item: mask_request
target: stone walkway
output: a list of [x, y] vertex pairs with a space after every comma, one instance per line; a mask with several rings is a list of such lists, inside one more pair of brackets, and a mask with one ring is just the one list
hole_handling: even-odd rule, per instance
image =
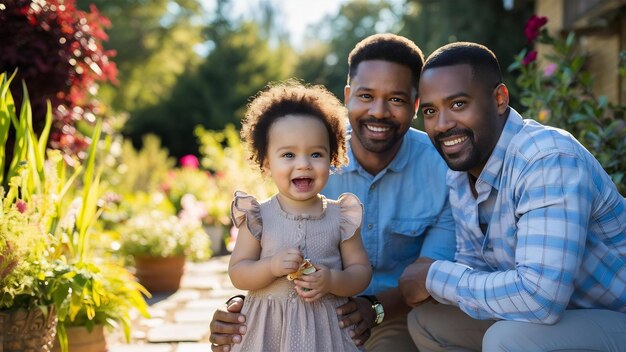
[[185, 270], [180, 289], [175, 293], [167, 295], [156, 295], [148, 300], [150, 307], [151, 319], [146, 319], [140, 316], [135, 317], [130, 344], [125, 343], [121, 332], [108, 333], [107, 338], [108, 352], [210, 352], [209, 333], [209, 323], [216, 308], [223, 307], [226, 300], [233, 295], [241, 293], [231, 285], [227, 272], [229, 256], [219, 256], [202, 263], [186, 263]]

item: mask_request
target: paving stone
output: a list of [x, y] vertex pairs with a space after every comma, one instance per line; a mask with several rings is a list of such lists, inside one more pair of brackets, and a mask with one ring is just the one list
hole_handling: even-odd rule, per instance
[[201, 324], [183, 323], [178, 324], [166, 324], [150, 329], [148, 333], [147, 340], [152, 343], [159, 342], [199, 342], [203, 337], [209, 333], [209, 325], [204, 323]]
[[146, 299], [149, 305], [149, 312], [152, 318], [146, 318], [136, 313], [132, 312], [131, 344], [126, 344], [121, 330], [107, 334], [108, 352], [210, 352], [209, 333], [209, 324], [215, 309], [224, 307], [224, 302], [231, 296], [245, 292], [234, 288], [230, 282], [227, 272], [229, 256], [213, 257], [204, 263], [187, 263], [180, 290], [173, 293], [158, 293]]
[[200, 299], [200, 294], [197, 290], [187, 289], [181, 289], [175, 293], [170, 297], [169, 297], [168, 301], [177, 302], [183, 302], [187, 301]]
[[209, 343], [179, 343], [176, 352], [207, 352], [211, 351], [211, 344]]
[[[176, 346], [171, 344], [129, 344], [127, 345], [107, 345], [108, 352], [172, 352], [176, 351]], [[210, 348], [206, 351], [210, 351]]]
[[181, 287], [188, 288], [203, 290], [209, 290], [217, 288], [221, 286], [220, 282], [215, 279], [208, 279], [207, 277], [197, 276], [188, 276], [182, 278], [181, 283]]
[[186, 309], [184, 310], [176, 311], [174, 314], [174, 322], [179, 323], [206, 323], [206, 324], [210, 323], [214, 309], [213, 310], [207, 309]]
[[213, 309], [217, 308], [222, 307], [224, 306], [225, 300], [221, 298], [214, 298], [210, 299], [203, 299], [191, 301], [186, 303], [186, 308], [205, 309]]

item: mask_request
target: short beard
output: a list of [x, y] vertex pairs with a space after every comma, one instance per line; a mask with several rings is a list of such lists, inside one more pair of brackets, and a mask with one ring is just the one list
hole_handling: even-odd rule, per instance
[[[474, 167], [480, 163], [480, 155], [478, 154], [476, 146], [474, 142], [474, 133], [468, 129], [461, 129], [457, 128], [452, 130], [436, 134], [433, 140], [433, 144], [450, 169], [454, 171], [467, 171]], [[460, 160], [456, 158], [452, 161], [443, 151], [440, 140], [457, 135], [463, 135], [467, 137], [471, 145], [468, 152], [469, 154], [464, 158]]]

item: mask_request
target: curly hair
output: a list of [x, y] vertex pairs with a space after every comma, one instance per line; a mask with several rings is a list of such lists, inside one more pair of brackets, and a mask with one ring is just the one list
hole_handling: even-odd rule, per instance
[[420, 48], [412, 41], [405, 37], [389, 33], [377, 34], [369, 36], [357, 43], [348, 56], [349, 74], [348, 72], [347, 85], [353, 79], [357, 72], [359, 64], [364, 61], [375, 60], [381, 60], [395, 63], [406, 66], [411, 70], [413, 87], [418, 89], [419, 81], [424, 61], [424, 56]]
[[270, 83], [266, 88], [255, 95], [248, 105], [242, 124], [241, 136], [248, 151], [248, 159], [263, 171], [263, 164], [267, 155], [267, 149], [269, 142], [269, 131], [273, 123], [283, 117], [294, 114], [310, 116], [323, 122], [329, 134], [330, 160], [331, 167], [337, 168], [347, 164], [346, 139], [346, 110], [342, 103], [334, 95], [321, 85], [306, 85], [295, 80], [290, 80], [282, 82]]

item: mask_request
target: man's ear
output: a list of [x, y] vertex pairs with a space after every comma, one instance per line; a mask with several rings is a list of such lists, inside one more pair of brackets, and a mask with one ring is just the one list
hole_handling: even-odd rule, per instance
[[507, 87], [504, 83], [500, 83], [496, 88], [494, 92], [497, 106], [497, 110], [499, 115], [503, 115], [506, 112], [509, 105], [509, 92]]
[[351, 89], [350, 85], [346, 85], [344, 88], [344, 105], [348, 105], [347, 104], [350, 94]]

